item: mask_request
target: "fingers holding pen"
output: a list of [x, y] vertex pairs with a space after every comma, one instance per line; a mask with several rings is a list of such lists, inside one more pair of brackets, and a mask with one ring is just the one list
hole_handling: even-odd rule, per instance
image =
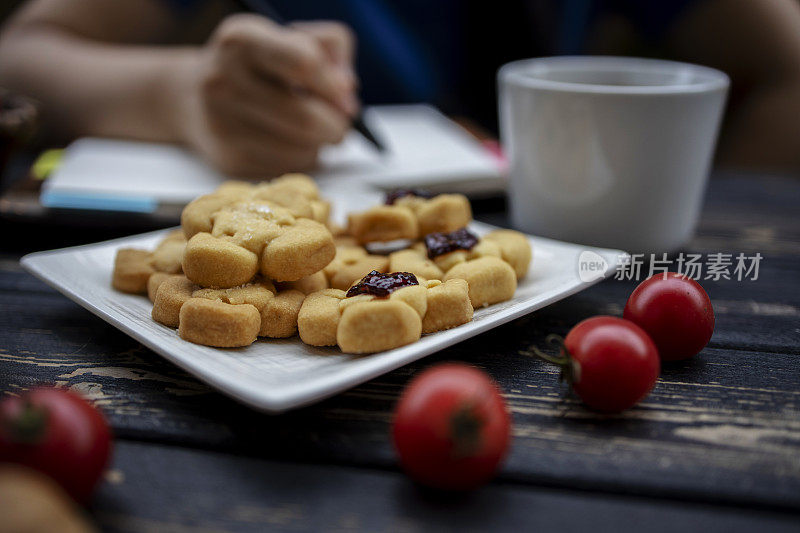
[[311, 145], [334, 144], [340, 142], [350, 128], [350, 119], [325, 101], [301, 93], [273, 82], [246, 75], [239, 78], [237, 86], [232, 88], [230, 111], [252, 127], [267, 130], [273, 130], [284, 137], [287, 141], [300, 145]]
[[[352, 116], [357, 110], [353, 77], [345, 73], [345, 69], [332, 60], [332, 56], [318, 38], [307, 32], [280, 26], [262, 16], [242, 14], [230, 17], [222, 23], [212, 39], [218, 50], [221, 60], [246, 63], [256, 73], [280, 82], [293, 89], [305, 91], [329, 102], [346, 115]], [[346, 53], [346, 44], [339, 43], [336, 54], [339, 59]]]
[[256, 15], [235, 15], [222, 22], [206, 45], [187, 66], [174, 73], [175, 101], [179, 103], [177, 114], [183, 137], [209, 161], [225, 173], [236, 176], [269, 177], [280, 172], [307, 169], [315, 164], [320, 146], [341, 141], [351, 126], [352, 117], [358, 109], [353, 75], [347, 73], [351, 66], [352, 42], [337, 26], [313, 25], [310, 31], [282, 27]]

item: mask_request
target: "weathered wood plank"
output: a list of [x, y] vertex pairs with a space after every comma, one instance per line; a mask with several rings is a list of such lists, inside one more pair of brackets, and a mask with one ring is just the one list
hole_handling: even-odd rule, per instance
[[635, 497], [614, 496], [584, 491], [548, 490], [515, 484], [492, 484], [473, 494], [449, 497], [421, 490], [397, 473], [319, 465], [283, 463], [155, 445], [123, 443], [116, 448], [112, 483], [104, 484], [95, 498], [91, 513], [103, 529], [113, 531], [313, 531], [573, 531], [616, 532], [633, 528], [653, 532], [702, 530], [707, 532], [796, 531], [799, 515]]

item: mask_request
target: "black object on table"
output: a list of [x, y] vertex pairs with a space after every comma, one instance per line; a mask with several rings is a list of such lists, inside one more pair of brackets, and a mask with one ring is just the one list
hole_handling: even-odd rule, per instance
[[[11, 394], [39, 383], [56, 383], [82, 391], [106, 411], [117, 438], [111, 474], [97, 493], [89, 512], [102, 529], [121, 531], [196, 529], [243, 531], [286, 530], [418, 531], [422, 530], [605, 531], [798, 531], [800, 525], [800, 228], [796, 214], [800, 181], [786, 177], [718, 175], [711, 183], [698, 232], [687, 252], [763, 254], [758, 281], [702, 281], [716, 309], [716, 331], [708, 347], [693, 360], [665, 365], [655, 390], [641, 405], [619, 416], [602, 416], [587, 410], [558, 383], [557, 370], [518, 353], [532, 343], [542, 344], [547, 333], [565, 334], [577, 321], [599, 313], [619, 315], [635, 282], [610, 280], [553, 305], [371, 381], [320, 404], [280, 416], [262, 415], [216, 392], [19, 269], [20, 254], [73, 241], [92, 242], [107, 235], [84, 228], [42, 229], [39, 235], [23, 235], [20, 223], [0, 228], [24, 236], [4, 241], [0, 264], [0, 388]], [[513, 414], [514, 438], [507, 462], [491, 484], [471, 494], [446, 496], [418, 488], [398, 470], [389, 435], [392, 409], [402, 388], [416, 371], [445, 360], [463, 360], [487, 370], [500, 384]], [[477, 218], [498, 225], [508, 220], [496, 204], [476, 205]]]

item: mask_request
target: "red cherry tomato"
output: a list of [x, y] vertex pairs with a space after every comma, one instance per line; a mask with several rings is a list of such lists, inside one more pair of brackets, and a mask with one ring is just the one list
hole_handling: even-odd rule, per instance
[[676, 273], [667, 273], [666, 277], [662, 274], [655, 275], [642, 282], [631, 294], [624, 309], [624, 318], [636, 323], [650, 335], [657, 347], [662, 360], [669, 361], [689, 358], [697, 354], [706, 346], [714, 331], [715, 317], [711, 302], [706, 292], [696, 281]]
[[402, 464], [411, 477], [423, 484], [436, 488], [452, 490], [467, 490], [477, 487], [490, 479], [507, 451], [510, 438], [510, 419], [505, 403], [495, 382], [483, 371], [465, 364], [445, 363], [428, 369], [413, 379], [402, 394], [396, 409], [393, 430], [394, 443]]
[[620, 412], [634, 405], [647, 396], [654, 386], [659, 375], [660, 363], [655, 345], [646, 333], [632, 322], [611, 316], [596, 316], [578, 323], [564, 339], [564, 347], [569, 356], [569, 376], [573, 389], [588, 407], [602, 412]]
[[66, 389], [42, 387], [29, 391], [18, 397], [7, 397], [0, 404], [0, 460], [20, 463], [43, 472], [62, 485], [75, 500], [82, 503], [87, 502], [102, 473], [108, 462], [111, 449], [111, 434], [106, 420], [96, 408], [77, 394]]

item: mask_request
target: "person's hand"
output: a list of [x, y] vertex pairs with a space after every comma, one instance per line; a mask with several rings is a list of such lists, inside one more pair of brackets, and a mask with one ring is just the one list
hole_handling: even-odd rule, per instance
[[355, 91], [357, 84], [353, 68], [353, 36], [345, 26], [331, 22], [310, 22], [283, 27], [257, 15], [242, 14], [229, 17], [220, 24], [206, 45], [183, 71], [177, 73], [176, 96], [182, 111], [178, 113], [178, 127], [181, 137], [219, 170], [232, 176], [265, 177], [311, 168], [316, 162], [318, 149], [324, 144], [340, 142], [348, 130], [358, 107]]

